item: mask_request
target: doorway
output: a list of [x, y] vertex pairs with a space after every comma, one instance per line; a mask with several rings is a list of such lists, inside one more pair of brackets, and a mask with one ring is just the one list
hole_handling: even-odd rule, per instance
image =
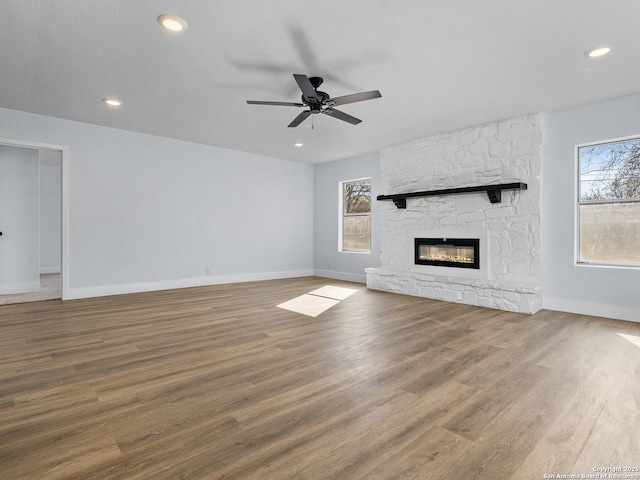
[[68, 148], [63, 146], [16, 140], [0, 139], [0, 233], [0, 305], [66, 298], [68, 289], [67, 262], [67, 166]]

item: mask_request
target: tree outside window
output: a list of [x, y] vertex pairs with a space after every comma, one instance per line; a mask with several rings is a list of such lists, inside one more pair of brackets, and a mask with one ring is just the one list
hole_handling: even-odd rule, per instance
[[640, 266], [640, 137], [588, 145], [578, 147], [579, 183], [578, 213], [579, 217], [578, 227], [579, 246], [578, 263], [586, 263]]
[[364, 252], [369, 252], [371, 247], [371, 182], [370, 178], [341, 182], [341, 216], [342, 222], [340, 251]]

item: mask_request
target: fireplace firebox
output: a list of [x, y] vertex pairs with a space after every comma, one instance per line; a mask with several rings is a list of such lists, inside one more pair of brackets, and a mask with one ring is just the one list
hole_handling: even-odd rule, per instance
[[479, 239], [465, 238], [415, 238], [415, 264], [450, 267], [480, 269]]

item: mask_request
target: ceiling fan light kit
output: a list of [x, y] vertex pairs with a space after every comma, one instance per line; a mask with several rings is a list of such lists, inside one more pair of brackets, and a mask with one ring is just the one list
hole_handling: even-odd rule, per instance
[[321, 113], [354, 125], [360, 124], [362, 120], [336, 109], [333, 107], [382, 97], [381, 93], [377, 90], [353, 94], [332, 98], [325, 92], [317, 90], [323, 82], [323, 78], [315, 76], [311, 77], [301, 74], [292, 74], [302, 92], [301, 103], [295, 102], [254, 101], [248, 100], [247, 103], [253, 105], [284, 106], [291, 106], [295, 107], [308, 108], [295, 117], [288, 127], [296, 127], [311, 115], [313, 115]]

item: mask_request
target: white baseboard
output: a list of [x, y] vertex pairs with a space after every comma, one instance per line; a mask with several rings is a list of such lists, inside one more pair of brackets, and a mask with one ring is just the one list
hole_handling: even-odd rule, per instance
[[61, 273], [61, 268], [60, 266], [56, 266], [54, 267], [40, 267], [40, 273], [41, 275], [46, 274], [57, 274]]
[[620, 306], [619, 305], [596, 303], [581, 301], [545, 297], [543, 300], [543, 309], [560, 311], [585, 315], [589, 315], [635, 322], [640, 322], [640, 308]]
[[41, 290], [41, 286], [40, 282], [33, 282], [35, 283], [22, 284], [18, 284], [0, 285], [0, 295], [20, 294], [27, 293], [36, 292]]
[[357, 274], [327, 270], [315, 269], [315, 276], [325, 278], [361, 283], [366, 284], [366, 274]]
[[281, 279], [314, 276], [314, 271], [310, 269], [304, 270], [272, 272], [216, 276], [210, 276], [182, 279], [135, 283], [100, 286], [76, 288], [69, 288], [64, 300], [87, 298], [145, 292], [224, 284]]

